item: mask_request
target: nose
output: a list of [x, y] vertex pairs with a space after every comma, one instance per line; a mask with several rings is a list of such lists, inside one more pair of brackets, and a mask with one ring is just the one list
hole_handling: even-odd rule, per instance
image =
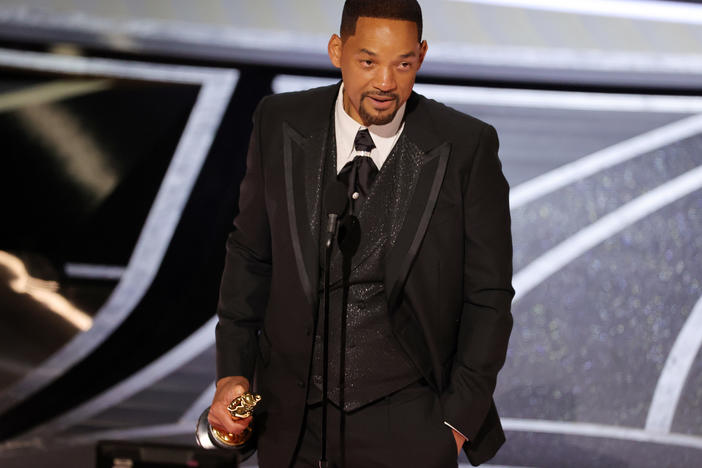
[[375, 87], [379, 90], [385, 92], [393, 91], [396, 87], [396, 81], [394, 71], [392, 67], [383, 67], [378, 70], [375, 81]]

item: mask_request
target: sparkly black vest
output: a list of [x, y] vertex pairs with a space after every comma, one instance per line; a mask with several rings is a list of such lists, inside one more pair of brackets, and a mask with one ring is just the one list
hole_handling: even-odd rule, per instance
[[[347, 300], [344, 302], [343, 272], [345, 264], [338, 246], [334, 245], [330, 272], [331, 282], [330, 295], [329, 388], [328, 395], [331, 402], [347, 411], [352, 411], [400, 389], [422, 377], [392, 334], [384, 282], [385, 255], [394, 244], [405, 217], [420, 170], [419, 150], [402, 134], [376, 177], [366, 200], [356, 209], [361, 231], [360, 243], [356, 252], [346, 265], [349, 275]], [[323, 318], [322, 283], [319, 287], [320, 300], [319, 317], [314, 345], [310, 391], [307, 403], [321, 401], [323, 341]], [[329, 181], [336, 177], [336, 142], [331, 138], [331, 157], [325, 159], [324, 180]], [[320, 259], [325, 259], [323, 250]]]

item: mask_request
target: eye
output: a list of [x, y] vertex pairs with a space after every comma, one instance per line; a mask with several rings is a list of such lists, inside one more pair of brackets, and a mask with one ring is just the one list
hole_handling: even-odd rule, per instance
[[411, 68], [411, 64], [408, 62], [404, 62], [400, 63], [400, 68], [403, 69], [409, 69]]
[[372, 60], [366, 59], [364, 59], [360, 61], [361, 65], [366, 68], [371, 67], [373, 64]]

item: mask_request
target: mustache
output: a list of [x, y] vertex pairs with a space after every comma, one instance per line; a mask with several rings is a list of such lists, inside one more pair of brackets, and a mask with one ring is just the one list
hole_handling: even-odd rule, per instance
[[380, 92], [366, 92], [362, 94], [362, 98], [371, 97], [391, 98], [392, 99], [396, 101], [400, 100], [399, 99], [399, 95], [393, 93], [378, 91]]

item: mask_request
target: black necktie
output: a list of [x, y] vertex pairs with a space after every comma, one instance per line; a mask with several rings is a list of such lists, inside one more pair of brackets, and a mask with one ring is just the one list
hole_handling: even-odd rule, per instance
[[368, 129], [360, 129], [355, 138], [354, 147], [357, 154], [352, 161], [348, 162], [342, 169], [338, 175], [338, 179], [346, 183], [348, 188], [348, 195], [353, 202], [362, 197], [365, 199], [370, 191], [370, 187], [379, 170], [370, 156], [371, 151], [375, 146]]

